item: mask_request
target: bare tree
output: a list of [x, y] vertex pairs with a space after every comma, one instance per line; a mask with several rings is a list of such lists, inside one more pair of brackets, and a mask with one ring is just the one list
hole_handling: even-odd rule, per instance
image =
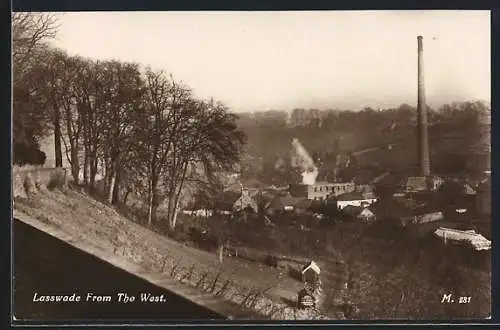
[[198, 101], [186, 104], [183, 108], [177, 109], [180, 113], [184, 112], [183, 120], [174, 134], [173, 145], [167, 166], [166, 176], [168, 181], [167, 197], [168, 201], [168, 224], [171, 229], [175, 228], [181, 194], [186, 183], [195, 183], [214, 179], [214, 174], [232, 168], [239, 159], [241, 148], [245, 140], [245, 134], [238, 129], [235, 121], [237, 117], [230, 113], [225, 105], [212, 100], [208, 102]]
[[40, 67], [40, 63], [37, 52], [38, 48], [43, 45], [44, 41], [54, 37], [57, 31], [56, 20], [54, 15], [33, 13], [12, 13], [12, 39], [13, 73], [13, 120], [14, 162], [18, 158], [16, 151], [18, 147], [38, 148], [39, 140], [47, 134], [50, 120], [50, 115], [44, 110], [45, 102], [43, 96], [37, 88], [36, 82], [39, 77], [38, 72]]
[[62, 120], [64, 124], [62, 137], [62, 141], [64, 145], [66, 157], [71, 167], [71, 172], [75, 183], [79, 184], [80, 177], [81, 151], [83, 120], [78, 101], [77, 94], [79, 70], [82, 70], [86, 63], [83, 59], [76, 57], [67, 57], [65, 61], [65, 74], [63, 82], [66, 91], [62, 98], [62, 107], [63, 109]]
[[68, 77], [69, 72], [68, 59], [69, 59], [66, 53], [60, 50], [48, 47], [39, 47], [38, 51], [41, 70], [39, 69], [38, 86], [46, 101], [45, 107], [47, 112], [51, 114], [50, 118], [52, 123], [54, 134], [55, 166], [62, 167], [62, 136], [61, 123], [62, 117], [61, 113], [63, 104], [70, 94], [70, 89], [71, 77]]
[[104, 116], [103, 134], [104, 142], [103, 157], [107, 165], [105, 179], [107, 190], [106, 190], [108, 202], [116, 202], [118, 196], [120, 180], [121, 180], [122, 160], [124, 156], [128, 151], [131, 140], [134, 138], [130, 133], [135, 122], [134, 116], [136, 111], [141, 105], [141, 98], [143, 91], [143, 82], [141, 78], [138, 65], [133, 63], [123, 63], [116, 61], [102, 63], [104, 74], [101, 92], [98, 96], [103, 98]]
[[58, 29], [56, 16], [52, 14], [43, 13], [21, 12], [12, 14], [12, 52], [14, 67], [14, 78], [21, 78], [25, 72], [29, 69], [30, 58], [34, 49], [47, 40], [55, 37]]
[[150, 226], [155, 215], [159, 203], [159, 192], [158, 188], [164, 164], [170, 151], [172, 138], [172, 127], [176, 124], [172, 121], [175, 113], [172, 110], [172, 104], [176, 102], [180, 95], [175, 95], [173, 80], [161, 71], [155, 72], [148, 68], [145, 73], [146, 87], [146, 92], [144, 96], [144, 119], [142, 124], [145, 128], [140, 136], [143, 143], [144, 161], [144, 165], [147, 183], [148, 197], [147, 206], [148, 204], [147, 222]]
[[95, 182], [98, 169], [98, 157], [102, 150], [104, 142], [103, 139], [103, 127], [105, 124], [105, 98], [102, 92], [103, 87], [102, 70], [101, 62], [97, 61], [85, 60], [81, 68], [77, 72], [75, 88], [75, 95], [77, 111], [82, 121], [83, 164], [83, 170], [84, 182], [91, 190], [95, 188]]

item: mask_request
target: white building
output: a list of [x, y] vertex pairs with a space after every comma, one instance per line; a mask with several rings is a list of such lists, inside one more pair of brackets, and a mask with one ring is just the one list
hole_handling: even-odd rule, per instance
[[351, 192], [340, 195], [337, 198], [337, 208], [341, 210], [348, 205], [360, 207], [366, 207], [371, 205], [377, 201], [377, 198], [371, 193], [364, 193], [354, 191], [356, 192]]
[[447, 243], [448, 241], [457, 242], [466, 241], [470, 243], [475, 250], [487, 250], [491, 249], [491, 242], [483, 236], [473, 230], [468, 230], [464, 231], [450, 228], [439, 227], [434, 234], [439, 237], [443, 239], [444, 243]]

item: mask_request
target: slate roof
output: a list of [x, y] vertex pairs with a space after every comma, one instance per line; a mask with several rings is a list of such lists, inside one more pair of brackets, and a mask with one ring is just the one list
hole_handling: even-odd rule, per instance
[[408, 177], [406, 183], [406, 189], [410, 191], [417, 191], [426, 190], [427, 188], [427, 182], [426, 178], [422, 176], [417, 176], [419, 177]]
[[357, 216], [362, 212], [363, 208], [358, 206], [348, 205], [342, 209], [342, 212], [348, 214], [348, 215], [356, 217]]
[[307, 198], [301, 197], [295, 197], [291, 196], [288, 192], [288, 194], [281, 196], [277, 196], [270, 201], [266, 207], [267, 208], [279, 209], [283, 209], [286, 206], [291, 206], [300, 208], [309, 207], [310, 203], [310, 202]]
[[232, 210], [234, 203], [238, 200], [241, 195], [241, 192], [229, 191], [224, 191], [217, 196], [215, 200], [215, 208], [219, 209], [220, 210]]
[[335, 198], [339, 201], [348, 201], [361, 200], [372, 199], [376, 196], [372, 193], [365, 193], [357, 191], [352, 191], [354, 192], [350, 192], [342, 194]]

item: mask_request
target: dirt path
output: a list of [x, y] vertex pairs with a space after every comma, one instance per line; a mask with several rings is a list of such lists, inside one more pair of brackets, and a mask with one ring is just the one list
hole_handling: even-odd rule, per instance
[[321, 275], [320, 275], [323, 291], [323, 301], [321, 302], [322, 310], [327, 311], [331, 314], [334, 313], [343, 302], [347, 291], [346, 285], [348, 280], [348, 272], [345, 261], [339, 253], [335, 255], [330, 255], [322, 256], [317, 262], [321, 270]]

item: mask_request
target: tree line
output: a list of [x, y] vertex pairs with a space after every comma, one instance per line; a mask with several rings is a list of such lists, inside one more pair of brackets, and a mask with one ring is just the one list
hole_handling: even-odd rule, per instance
[[[394, 147], [393, 154], [403, 148], [402, 157], [412, 162], [412, 144], [416, 139], [416, 129], [417, 113], [416, 108], [407, 104], [403, 104], [396, 108], [380, 109], [365, 108], [358, 111], [329, 109], [294, 109], [290, 112], [282, 110], [272, 110], [239, 114], [238, 125], [244, 129], [248, 137], [245, 150], [248, 155], [246, 163], [257, 170], [267, 164], [272, 167], [280, 157], [286, 160], [290, 151], [292, 138], [298, 138], [315, 160], [321, 159], [334, 166], [337, 153], [355, 153], [368, 149], [392, 144]], [[428, 127], [433, 149], [436, 153], [436, 164], [441, 163], [448, 164], [452, 153], [462, 153], [468, 147], [488, 139], [490, 105], [483, 101], [473, 100], [465, 102], [456, 102], [444, 105], [436, 109], [428, 108]], [[374, 156], [381, 155], [380, 151], [363, 154], [364, 163], [369, 163]]]
[[[241, 114], [239, 122], [243, 126], [282, 127], [309, 127], [328, 130], [333, 129], [344, 131], [372, 127], [389, 126], [393, 124], [403, 125], [413, 125], [417, 118], [416, 108], [408, 104], [404, 103], [395, 108], [377, 109], [366, 107], [358, 110], [346, 109], [342, 110], [338, 109], [295, 108], [290, 111], [274, 109], [270, 110]], [[443, 105], [435, 109], [427, 106], [428, 118], [428, 123], [432, 125], [442, 123], [451, 123], [457, 125], [478, 121], [479, 117], [489, 111], [490, 105], [483, 101], [474, 100], [463, 102], [455, 102]]]
[[231, 168], [238, 161], [245, 136], [236, 124], [236, 117], [225, 104], [212, 99], [206, 100], [197, 98], [189, 87], [162, 70], [156, 70], [133, 63], [114, 60], [97, 60], [73, 56], [46, 43], [57, 34], [57, 20], [53, 15], [34, 13], [14, 13], [12, 17], [13, 31], [14, 94], [13, 119], [14, 163], [25, 163], [26, 148], [38, 149], [40, 141], [53, 132], [56, 167], [63, 166], [63, 158], [67, 159], [74, 182], [88, 186], [91, 190], [96, 189], [98, 174], [102, 175], [106, 197], [109, 203], [125, 202], [130, 192], [141, 196], [148, 208], [147, 219], [149, 226], [155, 219], [159, 205], [165, 203], [168, 223], [171, 228], [175, 227], [178, 211], [187, 186], [211, 185], [217, 173]]

